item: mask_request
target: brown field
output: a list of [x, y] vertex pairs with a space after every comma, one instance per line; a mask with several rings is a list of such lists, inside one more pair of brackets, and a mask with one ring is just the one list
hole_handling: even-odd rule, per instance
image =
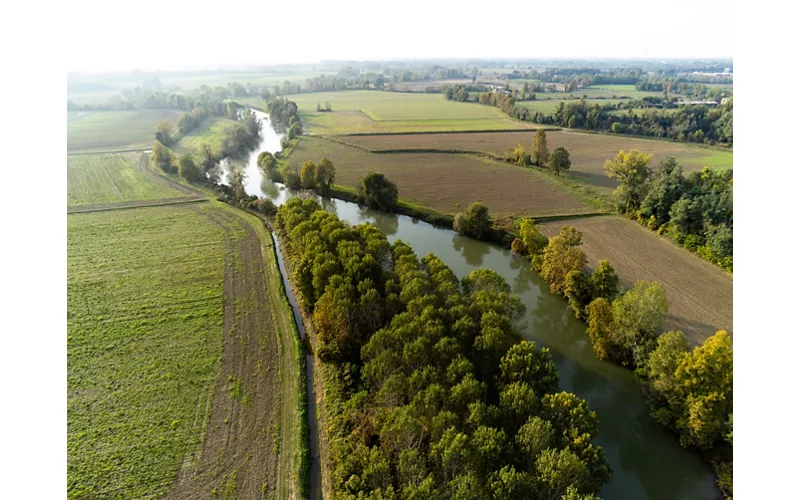
[[[732, 167], [733, 152], [731, 152], [679, 143], [611, 135], [582, 133], [569, 131], [551, 131], [546, 134], [550, 151], [560, 146], [568, 150], [572, 161], [571, 174], [580, 181], [591, 186], [610, 190], [616, 187], [616, 181], [607, 177], [603, 169], [604, 160], [612, 158], [619, 150], [637, 149], [654, 155], [650, 165], [656, 167], [661, 158], [673, 155], [683, 167], [685, 172], [698, 171], [705, 165], [713, 167]], [[387, 135], [350, 136], [338, 138], [347, 142], [374, 150], [395, 149], [425, 149], [462, 150], [501, 155], [518, 144], [522, 144], [528, 150], [532, 144], [534, 131], [518, 132], [484, 132], [447, 134]]]
[[415, 153], [375, 154], [318, 137], [303, 137], [288, 159], [290, 165], [298, 168], [307, 160], [317, 161], [324, 156], [332, 160], [336, 168], [336, 184], [357, 188], [362, 178], [371, 170], [382, 172], [397, 184], [401, 199], [448, 214], [455, 214], [463, 210], [472, 202], [479, 201], [487, 205], [495, 217], [593, 213], [593, 209], [573, 198], [561, 184], [531, 170], [491, 160], [471, 156], [439, 153]]
[[595, 217], [542, 223], [543, 231], [549, 236], [556, 235], [562, 226], [569, 225], [583, 232], [584, 238], [583, 247], [591, 267], [595, 267], [599, 259], [607, 259], [618, 273], [624, 286], [631, 289], [636, 280], [659, 281], [664, 285], [671, 305], [663, 326], [664, 331], [673, 330], [682, 330], [693, 343], [698, 344], [721, 328], [732, 334], [733, 303], [732, 276], [719, 268], [630, 220], [615, 216]]

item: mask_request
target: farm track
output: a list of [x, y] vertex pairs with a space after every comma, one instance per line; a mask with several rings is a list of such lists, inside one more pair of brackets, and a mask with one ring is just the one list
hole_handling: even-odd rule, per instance
[[[200, 448], [187, 457], [167, 498], [208, 498], [217, 493], [224, 497], [261, 498], [266, 494], [278, 498], [291, 498], [292, 458], [296, 448], [292, 443], [293, 411], [298, 405], [293, 403], [290, 381], [297, 380], [297, 366], [289, 352], [293, 330], [286, 325], [287, 307], [284, 302], [278, 301], [280, 289], [274, 285], [277, 268], [259, 236], [249, 223], [232, 211], [222, 208], [209, 215], [213, 222], [226, 230], [225, 253], [223, 342], [221, 368], [215, 383], [208, 422]], [[279, 427], [280, 437], [277, 446], [275, 436]]]

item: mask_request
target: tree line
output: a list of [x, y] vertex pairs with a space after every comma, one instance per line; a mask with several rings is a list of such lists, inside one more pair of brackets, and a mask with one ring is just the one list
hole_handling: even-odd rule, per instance
[[291, 141], [303, 134], [303, 129], [302, 120], [299, 114], [298, 107], [296, 103], [285, 98], [279, 97], [273, 97], [265, 102], [266, 111], [270, 118], [271, 124], [276, 131], [280, 131], [286, 134], [281, 140], [281, 148], [286, 149]]
[[582, 398], [558, 389], [558, 374], [549, 351], [520, 338], [525, 307], [503, 279], [492, 270], [477, 269], [461, 280], [437, 257], [431, 254], [420, 260], [402, 240], [389, 245], [385, 235], [371, 224], [349, 226], [310, 200], [293, 199], [278, 210], [275, 220], [301, 306], [312, 318], [317, 337], [316, 352], [325, 367], [326, 414], [331, 476], [335, 495], [344, 498], [442, 498], [502, 499], [513, 498], [593, 499], [612, 474], [602, 449], [591, 442], [597, 431], [597, 416]]
[[528, 257], [534, 270], [548, 283], [551, 291], [566, 298], [576, 316], [587, 324], [587, 335], [597, 356], [634, 370], [655, 420], [679, 434], [681, 445], [702, 450], [717, 470], [719, 487], [726, 493], [732, 496], [732, 470], [733, 356], [730, 334], [720, 331], [693, 350], [681, 331], [662, 332], [661, 326], [669, 305], [664, 287], [658, 282], [639, 281], [629, 290], [621, 289], [617, 273], [607, 260], [600, 260], [592, 273], [586, 272], [587, 258], [581, 247], [583, 235], [573, 227], [563, 226], [558, 235], [547, 238], [530, 218], [520, 223], [519, 237], [511, 244], [513, 252]]
[[605, 161], [604, 168], [608, 176], [620, 182], [616, 190], [619, 211], [649, 228], [671, 238], [685, 248], [726, 269], [733, 271], [733, 173], [731, 169], [712, 169], [706, 167], [701, 171], [684, 175], [682, 168], [673, 157], [664, 158], [654, 170], [650, 168], [651, 155], [636, 150], [620, 151], [613, 159]]
[[198, 88], [184, 91], [167, 91], [139, 86], [124, 90], [118, 95], [112, 97], [101, 103], [80, 105], [68, 100], [68, 111], [87, 110], [123, 110], [146, 109], [175, 109], [189, 112], [198, 107], [205, 108], [210, 115], [221, 116], [225, 114], [225, 100], [231, 98], [253, 96], [260, 96], [266, 100], [272, 95], [265, 87], [249, 83], [230, 82], [227, 86], [210, 86], [202, 85]]
[[615, 115], [611, 113], [618, 107], [613, 105], [590, 104], [583, 98], [576, 102], [560, 102], [550, 114], [534, 111], [516, 104], [516, 100], [512, 96], [499, 93], [488, 93], [479, 95], [478, 103], [497, 107], [510, 116], [521, 121], [572, 128], [664, 138], [687, 142], [695, 142], [709, 144], [733, 145], [733, 101], [731, 97], [723, 106], [713, 107], [702, 105], [685, 105], [673, 110], [655, 110], [642, 114]]

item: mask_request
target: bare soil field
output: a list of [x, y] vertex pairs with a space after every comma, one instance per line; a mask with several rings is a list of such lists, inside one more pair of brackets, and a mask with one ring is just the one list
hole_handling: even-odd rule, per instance
[[[655, 168], [662, 157], [674, 156], [683, 167], [685, 172], [698, 171], [706, 165], [713, 167], [733, 167], [733, 152], [679, 143], [601, 134], [594, 134], [566, 131], [547, 131], [547, 141], [550, 151], [560, 146], [568, 149], [572, 163], [570, 175], [591, 186], [610, 190], [616, 188], [616, 181], [607, 177], [603, 169], [603, 164], [620, 150], [637, 149], [654, 155], [650, 165]], [[411, 135], [371, 135], [338, 137], [345, 142], [375, 150], [427, 149], [461, 150], [500, 155], [521, 143], [528, 151], [532, 146], [534, 131], [516, 132], [492, 132], [423, 134]]]
[[732, 276], [714, 265], [661, 237], [632, 221], [616, 216], [596, 217], [541, 223], [542, 231], [549, 236], [557, 234], [562, 226], [569, 225], [583, 232], [584, 238], [583, 249], [592, 268], [597, 265], [598, 260], [607, 259], [619, 274], [623, 286], [630, 289], [637, 280], [658, 281], [664, 285], [670, 304], [670, 309], [665, 319], [663, 330], [682, 330], [694, 344], [699, 344], [722, 328], [732, 334], [733, 312], [733, 301]]
[[398, 187], [400, 197], [413, 203], [448, 214], [455, 214], [463, 210], [472, 202], [479, 201], [487, 205], [494, 217], [590, 213], [594, 210], [572, 197], [567, 188], [535, 171], [496, 161], [472, 156], [440, 153], [417, 153], [375, 154], [318, 137], [304, 137], [290, 155], [287, 162], [298, 168], [308, 160], [317, 161], [323, 156], [331, 159], [336, 167], [336, 184], [358, 188], [363, 177], [371, 170], [384, 172]]

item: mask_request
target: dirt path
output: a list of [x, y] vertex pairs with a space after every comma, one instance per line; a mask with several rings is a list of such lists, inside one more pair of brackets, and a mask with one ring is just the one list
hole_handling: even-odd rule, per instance
[[250, 222], [228, 207], [221, 207], [210, 215], [213, 221], [226, 229], [226, 246], [224, 292], [223, 346], [220, 372], [216, 380], [201, 447], [186, 458], [168, 498], [207, 498], [217, 495], [221, 498], [293, 498], [298, 496], [292, 484], [293, 458], [297, 451], [293, 437], [298, 418], [293, 418], [293, 410], [297, 413], [296, 392], [292, 393], [292, 384], [297, 385], [299, 369], [291, 353], [292, 330], [287, 322], [291, 315], [276, 283], [277, 268], [267, 235], [259, 233]]

